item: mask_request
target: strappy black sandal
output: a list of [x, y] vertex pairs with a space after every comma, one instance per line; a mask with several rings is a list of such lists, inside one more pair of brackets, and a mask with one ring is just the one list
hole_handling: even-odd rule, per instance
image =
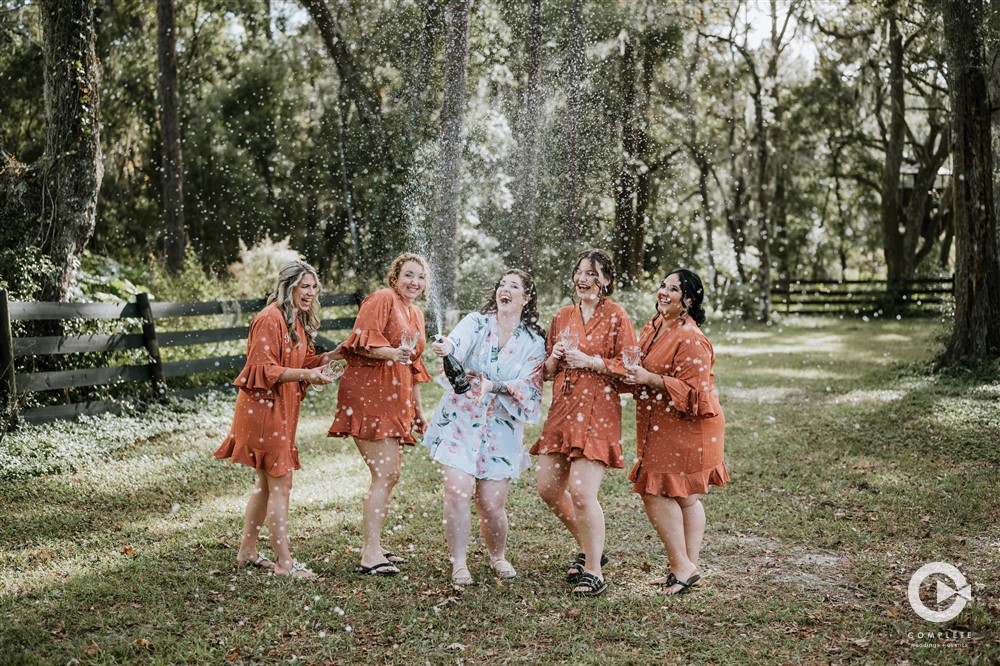
[[[583, 553], [578, 553], [574, 561], [569, 568], [575, 570], [566, 574], [566, 582], [571, 583], [578, 583], [584, 572], [584, 568], [586, 561], [586, 555]], [[602, 553], [601, 562], [602, 567], [608, 564], [609, 560], [606, 553]]]
[[584, 572], [577, 583], [577, 587], [586, 588], [582, 590], [574, 589], [573, 594], [577, 597], [596, 597], [600, 596], [606, 592], [608, 586], [605, 581], [590, 573]]
[[383, 554], [387, 561], [393, 564], [405, 564], [409, 561], [404, 557], [398, 555], [391, 551], [387, 551], [383, 553]]

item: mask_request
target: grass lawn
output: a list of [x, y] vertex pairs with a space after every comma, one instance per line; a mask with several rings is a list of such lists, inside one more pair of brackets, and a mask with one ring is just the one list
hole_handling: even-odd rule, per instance
[[[716, 373], [728, 424], [726, 452], [732, 483], [705, 498], [708, 526], [703, 552], [701, 589], [684, 597], [665, 597], [643, 582], [667, 567], [664, 553], [622, 471], [609, 472], [601, 492], [608, 525], [608, 594], [596, 600], [575, 600], [562, 576], [576, 546], [535, 494], [531, 471], [513, 488], [508, 508], [512, 527], [508, 553], [520, 575], [504, 583], [491, 576], [481, 537], [475, 540], [469, 562], [478, 583], [463, 591], [452, 590], [442, 527], [440, 475], [421, 447], [408, 449], [384, 544], [411, 558], [401, 577], [382, 578], [354, 576], [360, 542], [360, 506], [368, 475], [352, 444], [326, 438], [336, 391], [312, 392], [304, 406], [299, 439], [304, 469], [296, 474], [291, 527], [295, 555], [325, 576], [319, 583], [279, 579], [235, 568], [234, 557], [252, 472], [210, 458], [228, 428], [231, 405], [211, 406], [189, 426], [90, 461], [80, 460], [77, 472], [3, 483], [0, 495], [0, 663], [351, 663], [448, 664], [877, 663], [996, 663], [1000, 658], [1000, 446], [1000, 376], [984, 372], [928, 375], [926, 365], [938, 347], [939, 325], [930, 320], [861, 322], [823, 319], [766, 327], [737, 324], [709, 328], [718, 358]], [[934, 560], [957, 565], [972, 585], [973, 600], [954, 620], [938, 625], [917, 617], [906, 599], [911, 573]], [[625, 447], [629, 464], [635, 456], [632, 401], [626, 406]], [[436, 406], [439, 388], [424, 390], [425, 405]], [[934, 607], [933, 586], [928, 584], [921, 597]]]

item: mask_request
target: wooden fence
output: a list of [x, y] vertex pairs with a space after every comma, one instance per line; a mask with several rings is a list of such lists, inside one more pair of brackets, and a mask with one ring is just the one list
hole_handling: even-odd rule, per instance
[[[265, 299], [254, 299], [208, 302], [160, 303], [150, 300], [148, 294], [138, 294], [132, 303], [77, 303], [9, 302], [5, 291], [0, 291], [0, 403], [17, 417], [17, 396], [24, 393], [135, 382], [150, 382], [153, 398], [163, 398], [167, 393], [187, 397], [222, 387], [195, 388], [170, 391], [168, 379], [222, 371], [238, 371], [245, 363], [245, 354], [162, 362], [161, 348], [244, 340], [249, 332], [249, 325], [193, 330], [166, 331], [157, 329], [157, 321], [166, 318], [254, 313], [264, 308]], [[145, 350], [148, 360], [146, 364], [103, 367], [84, 367], [67, 370], [17, 373], [17, 358], [114, 351]], [[131, 320], [128, 325], [137, 332], [106, 335], [73, 335], [26, 337], [12, 337], [12, 321], [75, 320]], [[29, 422], [43, 422], [57, 419], [120, 411], [120, 404], [111, 399], [55, 405], [24, 410], [19, 416]], [[317, 345], [332, 349], [337, 343], [324, 336], [326, 332], [351, 328], [355, 319], [351, 316], [322, 320]], [[360, 306], [360, 294], [332, 294], [320, 296], [321, 307]]]
[[837, 281], [815, 280], [795, 280], [788, 283], [778, 283], [771, 289], [773, 309], [796, 314], [854, 314], [858, 315], [900, 313], [916, 314], [937, 311], [954, 293], [954, 278], [929, 278], [905, 281], [890, 285], [886, 280], [845, 280]]

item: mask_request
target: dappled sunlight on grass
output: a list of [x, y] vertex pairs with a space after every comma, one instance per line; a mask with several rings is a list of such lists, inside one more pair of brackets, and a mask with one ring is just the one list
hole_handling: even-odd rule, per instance
[[860, 390], [832, 397], [830, 401], [834, 404], [848, 404], [852, 405], [869, 404], [881, 404], [898, 401], [905, 397], [905, 392], [897, 390]]

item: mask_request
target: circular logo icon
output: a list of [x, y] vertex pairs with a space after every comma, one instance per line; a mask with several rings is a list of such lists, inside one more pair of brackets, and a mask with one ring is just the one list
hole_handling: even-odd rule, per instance
[[[922, 618], [928, 621], [939, 623], [949, 621], [961, 613], [967, 602], [972, 600], [971, 589], [964, 575], [953, 565], [943, 562], [932, 562], [923, 566], [912, 575], [908, 585], [908, 600], [914, 611]], [[933, 574], [939, 574], [951, 580], [953, 587], [938, 579], [936, 581], [936, 605], [939, 609], [945, 601], [953, 599], [951, 605], [941, 610], [932, 609], [925, 605], [920, 596], [920, 589], [923, 582]]]

